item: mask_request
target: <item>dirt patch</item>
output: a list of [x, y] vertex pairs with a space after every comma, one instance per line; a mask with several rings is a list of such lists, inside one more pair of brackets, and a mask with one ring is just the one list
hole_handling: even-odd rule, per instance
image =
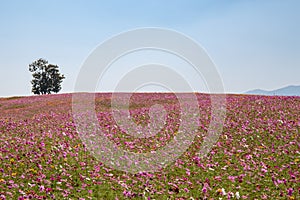
[[5, 110], [14, 109], [18, 109], [26, 107], [26, 105], [22, 104], [13, 104], [15, 105], [6, 106], [8, 107], [4, 108]]
[[13, 100], [22, 98], [24, 97], [18, 96], [14, 96], [16, 97], [12, 97], [4, 98], [7, 100]]

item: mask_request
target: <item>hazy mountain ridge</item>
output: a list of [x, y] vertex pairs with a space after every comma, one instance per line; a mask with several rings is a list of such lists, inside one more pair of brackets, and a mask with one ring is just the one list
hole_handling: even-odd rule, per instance
[[264, 95], [268, 95], [273, 96], [271, 95], [284, 96], [300, 96], [300, 86], [291, 85], [289, 86], [288, 86], [274, 90], [270, 90], [272, 91], [258, 89], [252, 90], [245, 92], [247, 94]]

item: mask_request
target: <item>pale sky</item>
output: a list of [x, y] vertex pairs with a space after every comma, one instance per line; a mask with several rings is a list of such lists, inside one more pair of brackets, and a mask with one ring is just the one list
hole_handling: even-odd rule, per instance
[[46, 58], [50, 63], [59, 65], [62, 73], [66, 76], [61, 93], [74, 91], [75, 80], [82, 64], [91, 52], [100, 44], [118, 33], [133, 29], [145, 27], [157, 27], [171, 29], [182, 33], [192, 38], [204, 47], [216, 66], [222, 78], [226, 92], [238, 93], [257, 88], [269, 90], [289, 85], [300, 85], [300, 0], [267, 0], [235, 1], [197, 0], [191, 1], [167, 0], [163, 1], [159, 0], [100, 1], [84, 0], [14, 0], [8, 1], [0, 0], [0, 64], [1, 74], [0, 96], [31, 95], [31, 75], [28, 70], [28, 64], [39, 58]]

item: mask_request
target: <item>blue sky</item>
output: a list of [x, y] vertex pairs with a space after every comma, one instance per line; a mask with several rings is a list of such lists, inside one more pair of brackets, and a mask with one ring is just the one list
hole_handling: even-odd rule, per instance
[[0, 64], [1, 74], [0, 96], [30, 95], [31, 87], [30, 83], [31, 75], [28, 70], [28, 64], [39, 58], [45, 58], [51, 63], [59, 65], [62, 73], [66, 76], [62, 92], [73, 92], [74, 84], [82, 64], [92, 50], [104, 41], [114, 35], [132, 29], [146, 27], [158, 27], [176, 30], [192, 38], [204, 47], [215, 63], [223, 80], [226, 92], [238, 93], [257, 88], [270, 90], [288, 85], [300, 85], [300, 1], [294, 0], [279, 1], [275, 0], [230, 1], [198, 0], [193, 1], [155, 0], [148, 1], [142, 0], [112, 1], [70, 0], [36, 0], [20, 1], [13, 0], [9, 1], [0, 1]]

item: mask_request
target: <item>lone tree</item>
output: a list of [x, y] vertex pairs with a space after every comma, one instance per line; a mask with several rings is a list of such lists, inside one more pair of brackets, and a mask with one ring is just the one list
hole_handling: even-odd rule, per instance
[[50, 94], [53, 92], [58, 93], [61, 89], [61, 84], [63, 80], [65, 78], [63, 74], [60, 74], [59, 70], [57, 65], [50, 64], [49, 65], [47, 60], [40, 58], [29, 65], [29, 71], [33, 73], [32, 74], [33, 78], [31, 82], [32, 86], [32, 92], [39, 95], [42, 94]]

